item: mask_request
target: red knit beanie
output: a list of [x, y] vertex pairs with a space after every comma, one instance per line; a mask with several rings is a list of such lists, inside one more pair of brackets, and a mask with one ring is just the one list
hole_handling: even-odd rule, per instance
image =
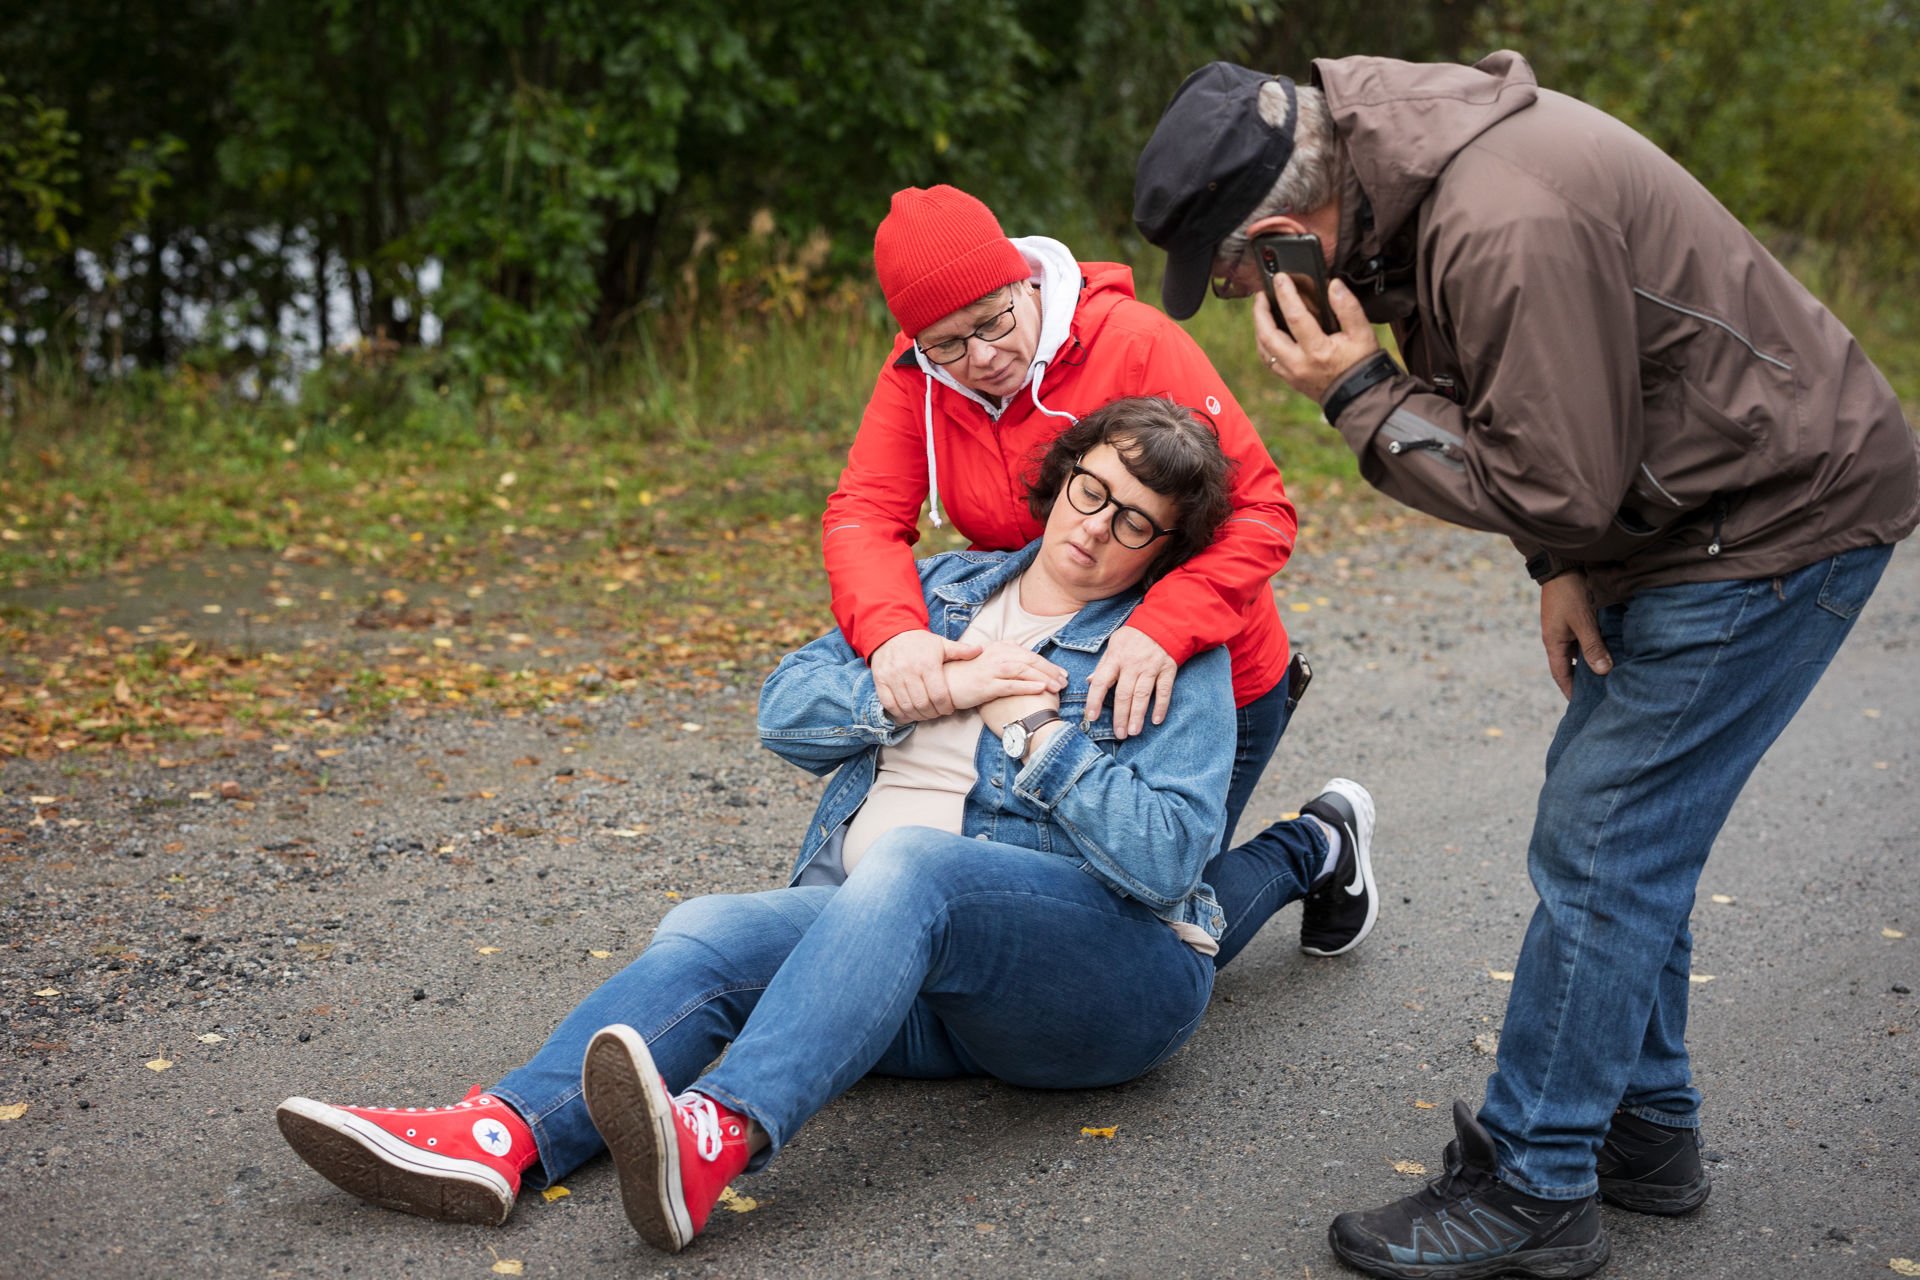
[[941, 319], [1005, 285], [1031, 278], [1031, 270], [984, 202], [953, 187], [942, 184], [931, 188], [907, 188], [894, 194], [889, 215], [878, 225], [874, 243], [875, 269], [890, 310], [904, 333], [912, 337]]

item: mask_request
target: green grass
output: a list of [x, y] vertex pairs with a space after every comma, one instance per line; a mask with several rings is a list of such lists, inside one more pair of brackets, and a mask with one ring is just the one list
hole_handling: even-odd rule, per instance
[[[282, 551], [303, 546], [330, 560], [377, 564], [396, 577], [454, 581], [541, 555], [606, 557], [614, 547], [678, 546], [774, 522], [798, 523], [790, 537], [811, 537], [811, 526], [834, 482], [890, 338], [878, 300], [853, 287], [792, 320], [749, 312], [704, 314], [676, 327], [658, 326], [620, 362], [539, 394], [499, 384], [467, 391], [439, 383], [430, 354], [407, 360], [343, 357], [311, 376], [300, 401], [256, 400], [197, 368], [142, 376], [97, 392], [56, 377], [15, 380], [8, 428], [0, 437], [0, 582], [27, 587], [210, 549]], [[1261, 431], [1297, 499], [1310, 499], [1356, 476], [1352, 456], [1316, 409], [1262, 367], [1252, 341], [1248, 305], [1209, 301], [1188, 324]], [[1843, 254], [1802, 248], [1793, 259], [1802, 276], [1852, 326], [1908, 404], [1920, 403], [1920, 306]], [[1157, 302], [1159, 255], [1149, 253], [1137, 274], [1141, 297]]]

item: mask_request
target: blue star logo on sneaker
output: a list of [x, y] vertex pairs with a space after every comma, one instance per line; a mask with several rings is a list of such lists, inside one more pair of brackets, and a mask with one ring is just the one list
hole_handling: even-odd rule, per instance
[[485, 1119], [473, 1123], [472, 1133], [476, 1142], [484, 1151], [497, 1158], [506, 1156], [512, 1150], [513, 1140], [505, 1127], [495, 1120]]

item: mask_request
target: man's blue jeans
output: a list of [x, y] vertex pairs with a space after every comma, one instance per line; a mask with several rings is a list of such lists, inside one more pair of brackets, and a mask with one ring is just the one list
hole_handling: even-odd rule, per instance
[[622, 1022], [641, 1033], [673, 1093], [693, 1087], [757, 1121], [773, 1142], [749, 1167], [757, 1169], [816, 1111], [867, 1073], [923, 1078], [987, 1074], [1027, 1088], [1088, 1088], [1120, 1083], [1149, 1071], [1179, 1048], [1195, 1030], [1210, 998], [1214, 966], [1137, 901], [1121, 898], [1065, 857], [911, 826], [878, 840], [844, 884], [696, 898], [670, 911], [644, 953], [579, 1004], [530, 1061], [494, 1088], [532, 1127], [541, 1162], [532, 1185], [555, 1181], [604, 1148], [580, 1098], [583, 1052], [595, 1031]]
[[1880, 578], [1892, 548], [1855, 549], [1775, 579], [1679, 585], [1649, 590], [1599, 613], [1599, 626], [1614, 663], [1606, 677], [1579, 666], [1573, 696], [1549, 749], [1528, 862], [1540, 900], [1523, 943], [1481, 1120], [1501, 1150], [1501, 1178], [1536, 1196], [1574, 1200], [1596, 1191], [1595, 1158], [1616, 1107], [1669, 1127], [1697, 1127], [1700, 1098], [1693, 1086], [1685, 1043], [1691, 944], [1688, 922], [1698, 881], [1712, 845], [1746, 780], [1824, 672]]

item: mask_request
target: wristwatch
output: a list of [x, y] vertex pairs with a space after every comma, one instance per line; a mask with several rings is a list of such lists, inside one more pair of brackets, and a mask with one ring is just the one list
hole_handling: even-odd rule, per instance
[[1033, 734], [1045, 725], [1063, 719], [1056, 708], [1044, 708], [1007, 725], [1001, 735], [1002, 746], [1007, 756], [1016, 761], [1024, 758]]

